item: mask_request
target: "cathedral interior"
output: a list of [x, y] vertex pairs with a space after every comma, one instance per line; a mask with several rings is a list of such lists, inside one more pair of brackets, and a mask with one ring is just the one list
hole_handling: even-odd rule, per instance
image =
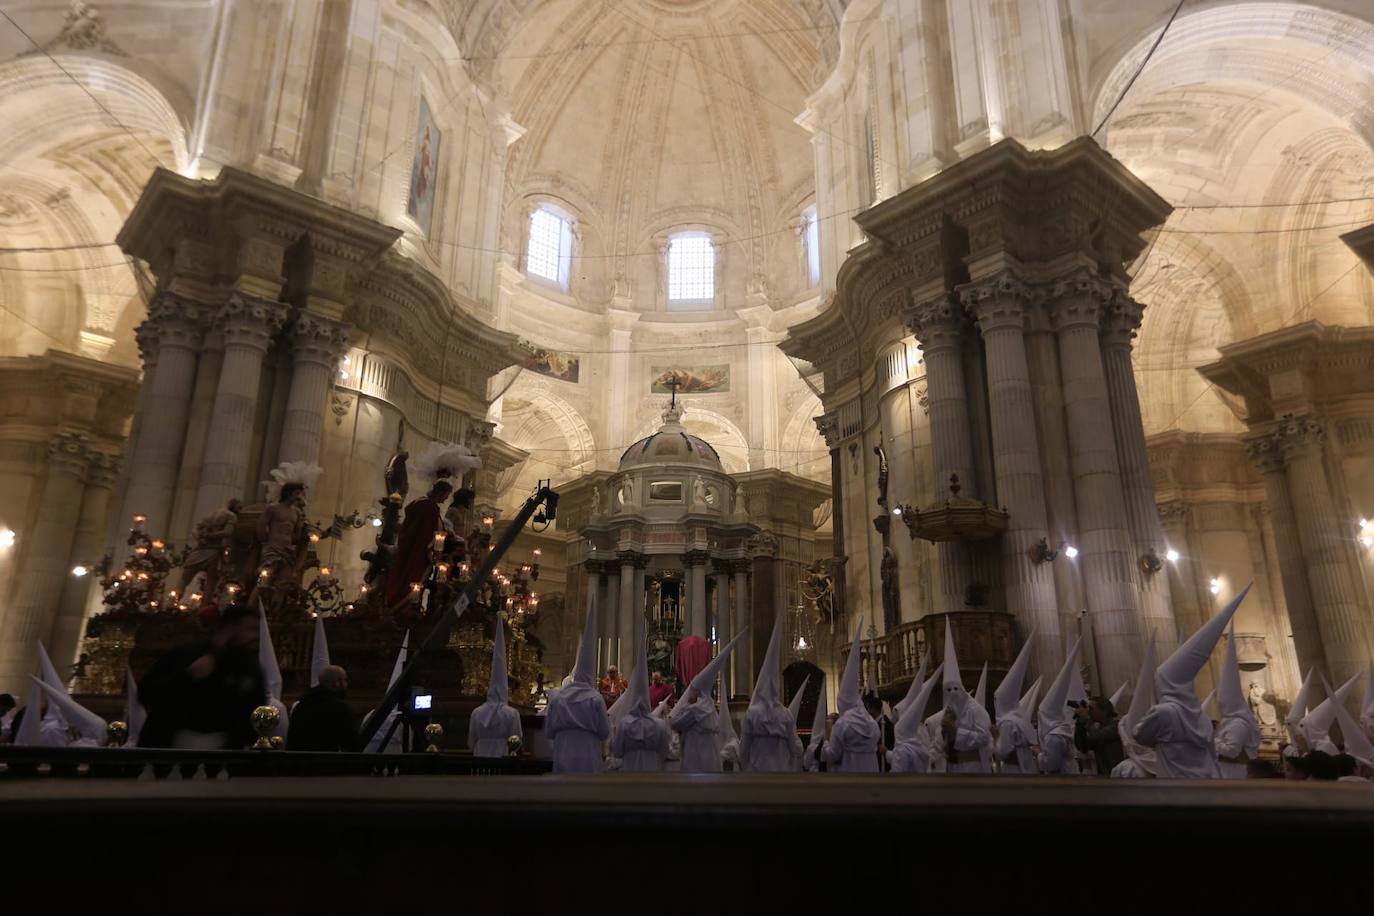
[[[26, 697], [41, 645], [91, 709], [117, 718], [126, 677], [224, 602], [253, 593], [271, 620], [289, 700], [304, 690], [319, 621], [366, 707], [383, 695], [400, 633], [466, 585], [478, 561], [433, 550], [410, 579], [376, 580], [376, 554], [401, 525], [398, 510], [446, 475], [471, 498], [449, 512], [464, 549], [515, 536], [481, 601], [511, 618], [513, 701], [530, 707], [572, 670], [588, 609], [598, 608], [597, 668], [632, 666], [639, 637], [666, 675], [686, 639], [745, 640], [721, 677], [725, 695], [746, 702], [777, 624], [788, 696], [813, 672], [831, 702], [857, 627], [865, 688], [894, 703], [906, 693], [923, 655], [953, 632], [965, 681], [998, 684], [1028, 640], [1034, 673], [1052, 679], [1076, 639], [1088, 691], [1106, 696], [1133, 679], [1148, 642], [1164, 657], [1249, 585], [1233, 624], [1243, 682], [1270, 756], [1309, 671], [1335, 686], [1363, 676], [1374, 652], [1374, 7], [1369, 0], [202, 0], [0, 0], [0, 420], [0, 690]], [[492, 624], [463, 618], [424, 675], [461, 721], [487, 687]], [[297, 552], [270, 573], [268, 531], [283, 468], [309, 466]], [[523, 526], [521, 511], [544, 486], [558, 493], [557, 515]], [[1195, 685], [1206, 696], [1222, 671], [1220, 644]]]

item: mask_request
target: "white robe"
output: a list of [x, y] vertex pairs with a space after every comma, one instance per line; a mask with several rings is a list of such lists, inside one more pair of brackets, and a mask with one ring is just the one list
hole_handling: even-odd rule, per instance
[[1012, 712], [1002, 718], [998, 723], [999, 733], [995, 743], [995, 751], [1002, 774], [1033, 774], [1037, 773], [1035, 756], [1031, 749], [1038, 740], [1033, 727], [1017, 712]]
[[1203, 730], [1193, 722], [1196, 717], [1176, 702], [1166, 701], [1152, 707], [1135, 727], [1134, 739], [1146, 747], [1152, 747], [1156, 751], [1161, 777], [1184, 778], [1218, 778], [1219, 772], [1210, 733], [1203, 742]]
[[954, 740], [954, 750], [962, 755], [977, 753], [978, 760], [946, 761], [946, 773], [991, 773], [991, 760], [992, 742], [989, 717], [985, 710], [975, 704], [970, 698], [956, 714], [956, 734]]
[[839, 716], [823, 748], [823, 757], [836, 771], [850, 773], [880, 773], [878, 747], [882, 737], [881, 730], [868, 712], [860, 705], [845, 711]]
[[1056, 727], [1046, 736], [1041, 745], [1041, 751], [1036, 762], [1041, 773], [1048, 775], [1077, 775], [1079, 771], [1074, 756], [1073, 723], [1065, 722]]
[[[1243, 717], [1232, 716], [1222, 719], [1217, 728], [1214, 738], [1214, 745], [1218, 759], [1218, 767], [1221, 778], [1232, 779], [1244, 779], [1248, 777], [1248, 766], [1245, 761], [1254, 757], [1253, 749], [1258, 746], [1258, 735], [1251, 722]], [[1220, 758], [1240, 758], [1238, 763]]]
[[468, 746], [474, 757], [493, 758], [509, 756], [508, 740], [512, 736], [524, 738], [519, 713], [505, 703], [489, 700], [474, 710], [469, 720]]
[[719, 736], [720, 732], [719, 715], [711, 696], [703, 694], [695, 703], [678, 702], [669, 716], [669, 726], [681, 736], [680, 771], [686, 773], [722, 773]]
[[665, 721], [649, 713], [631, 712], [622, 715], [611, 739], [611, 755], [621, 760], [621, 770], [625, 772], [657, 772], [662, 771], [664, 760], [668, 755], [670, 743], [670, 731]]
[[795, 772], [794, 763], [799, 764], [802, 748], [791, 712], [779, 702], [752, 702], [746, 712], [740, 731], [739, 758], [742, 769], [748, 772]]
[[804, 772], [819, 772], [821, 762], [823, 758], [825, 739], [813, 732], [810, 743], [805, 746], [801, 762], [801, 767]]
[[549, 702], [545, 728], [553, 747], [553, 772], [558, 773], [594, 773], [603, 771], [602, 744], [610, 735], [610, 718], [600, 692], [585, 683], [575, 682], [558, 691]]
[[1147, 771], [1135, 760], [1128, 757], [1114, 767], [1110, 774], [1110, 778], [1151, 778], [1152, 774]]
[[891, 772], [905, 774], [929, 774], [931, 761], [931, 749], [928, 739], [924, 734], [915, 738], [897, 743], [887, 757]]

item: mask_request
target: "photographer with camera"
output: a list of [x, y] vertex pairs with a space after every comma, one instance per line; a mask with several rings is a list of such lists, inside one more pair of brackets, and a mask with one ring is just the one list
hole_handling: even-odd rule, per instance
[[1109, 776], [1114, 768], [1126, 758], [1118, 729], [1119, 718], [1109, 698], [1098, 696], [1084, 702], [1070, 702], [1069, 706], [1073, 708], [1075, 722], [1074, 743], [1080, 752], [1092, 755], [1097, 775]]

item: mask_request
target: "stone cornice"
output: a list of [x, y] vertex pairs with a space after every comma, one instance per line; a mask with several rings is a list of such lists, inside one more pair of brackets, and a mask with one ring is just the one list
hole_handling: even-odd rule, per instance
[[1374, 224], [1343, 234], [1339, 237], [1364, 261], [1371, 271], [1374, 271]]
[[1163, 503], [1173, 499], [1186, 499], [1191, 502], [1206, 501], [1245, 501], [1259, 498], [1263, 482], [1253, 460], [1251, 443], [1234, 434], [1193, 433], [1171, 430], [1147, 438], [1147, 449], [1158, 502]]

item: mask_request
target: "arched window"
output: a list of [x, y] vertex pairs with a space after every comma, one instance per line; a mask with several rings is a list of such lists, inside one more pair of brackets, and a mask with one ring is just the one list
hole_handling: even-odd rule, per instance
[[526, 268], [527, 275], [557, 284], [563, 291], [568, 291], [572, 243], [572, 219], [546, 206], [541, 206], [531, 214], [527, 247]]
[[814, 204], [804, 210], [802, 214], [802, 234], [805, 255], [808, 287], [813, 288], [818, 286], [820, 282], [820, 257], [817, 212]]
[[668, 290], [668, 306], [670, 310], [686, 310], [710, 308], [715, 302], [715, 250], [711, 237], [703, 232], [684, 232], [672, 236], [669, 241], [667, 256]]

